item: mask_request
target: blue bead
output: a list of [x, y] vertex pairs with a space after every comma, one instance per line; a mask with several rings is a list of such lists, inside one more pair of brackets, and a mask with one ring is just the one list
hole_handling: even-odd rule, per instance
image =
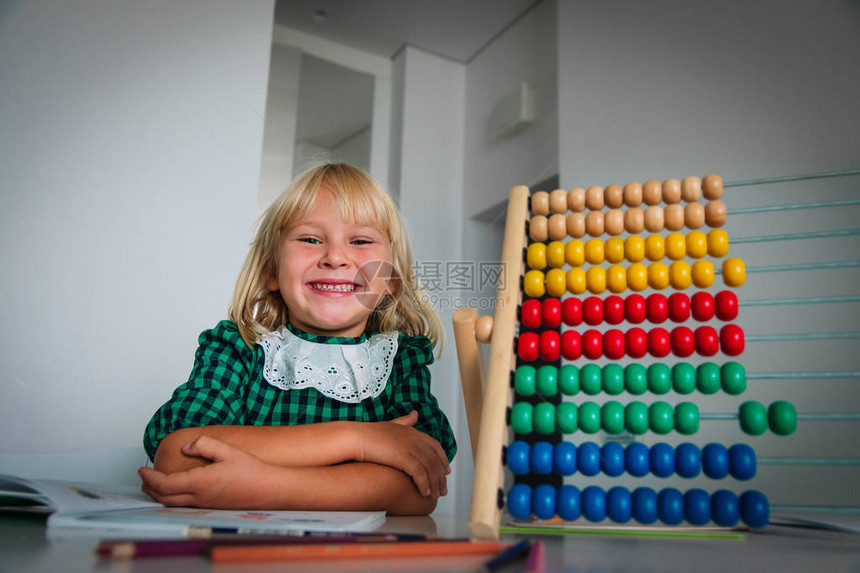
[[577, 467], [576, 462], [576, 448], [571, 442], [560, 442], [555, 445], [553, 455], [553, 463], [555, 472], [565, 476], [571, 475], [576, 472]]
[[701, 470], [701, 451], [699, 447], [691, 443], [683, 443], [678, 445], [675, 451], [675, 469], [677, 474], [684, 478], [692, 478], [698, 476]]
[[757, 469], [756, 456], [754, 450], [749, 446], [745, 444], [735, 444], [729, 448], [729, 466], [731, 475], [738, 480], [749, 480], [756, 476]]
[[702, 450], [702, 469], [706, 476], [712, 479], [723, 479], [729, 474], [729, 458], [728, 449], [721, 444], [715, 443], [709, 443]]
[[530, 454], [530, 458], [532, 470], [535, 474], [544, 475], [552, 472], [553, 464], [553, 446], [549, 442], [541, 441], [532, 445]]
[[652, 473], [659, 477], [669, 477], [675, 472], [675, 453], [672, 447], [665, 443], [657, 443], [652, 446], [650, 452], [650, 465]]
[[652, 524], [658, 519], [657, 494], [653, 489], [646, 487], [639, 487], [634, 490], [632, 494], [633, 510], [633, 516], [636, 521], [643, 524]]
[[603, 445], [601, 449], [601, 468], [604, 473], [612, 477], [618, 477], [624, 473], [624, 447], [620, 444], [616, 442], [610, 442]]
[[634, 477], [642, 477], [648, 474], [650, 470], [649, 451], [648, 447], [644, 444], [640, 442], [632, 442], [625, 448], [625, 464], [627, 472]]
[[586, 442], [577, 447], [577, 466], [580, 472], [586, 476], [596, 476], [600, 471], [600, 448], [595, 442]]
[[658, 512], [661, 521], [667, 525], [679, 525], [684, 519], [684, 515], [683, 496], [680, 491], [674, 488], [665, 488], [658, 493]]
[[728, 490], [718, 490], [713, 495], [711, 501], [711, 511], [714, 522], [721, 527], [731, 527], [737, 524], [739, 517], [739, 505], [737, 495]]
[[588, 486], [581, 492], [581, 506], [582, 514], [588, 521], [595, 522], [600, 522], [606, 519], [606, 494], [604, 490], [597, 486]]
[[606, 499], [607, 516], [614, 522], [619, 523], [625, 523], [631, 520], [632, 514], [632, 499], [631, 492], [626, 488], [618, 486], [612, 488], [607, 492]]
[[741, 518], [745, 524], [752, 528], [760, 528], [765, 526], [769, 521], [769, 503], [765, 495], [758, 491], [754, 490], [750, 490], [743, 493], [740, 497], [740, 512]]
[[553, 486], [546, 484], [540, 484], [535, 487], [532, 494], [532, 511], [539, 519], [548, 520], [553, 518], [556, 513], [556, 490]]
[[557, 513], [564, 521], [573, 521], [577, 519], [581, 516], [580, 499], [581, 495], [579, 489], [572, 485], [564, 485], [558, 490], [557, 501]]
[[506, 463], [511, 472], [515, 475], [524, 475], [530, 472], [530, 450], [529, 446], [526, 442], [517, 440], [510, 443], [507, 448], [506, 457]]
[[527, 519], [531, 517], [531, 503], [532, 491], [530, 487], [524, 484], [515, 484], [510, 489], [507, 496], [507, 507], [510, 514], [516, 519]]
[[711, 521], [711, 501], [710, 496], [705, 490], [699, 489], [691, 489], [684, 494], [684, 514], [687, 521], [693, 525], [704, 525]]

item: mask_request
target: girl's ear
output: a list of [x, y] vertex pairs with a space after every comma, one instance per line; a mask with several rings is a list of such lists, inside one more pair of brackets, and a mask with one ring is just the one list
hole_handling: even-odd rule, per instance
[[266, 284], [268, 289], [273, 292], [279, 290], [279, 283], [278, 278], [273, 276], [269, 278]]

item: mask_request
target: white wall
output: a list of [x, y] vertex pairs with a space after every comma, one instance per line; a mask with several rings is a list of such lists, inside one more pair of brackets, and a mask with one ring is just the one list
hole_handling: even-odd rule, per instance
[[144, 462], [141, 440], [144, 426], [155, 409], [188, 377], [198, 333], [225, 316], [235, 278], [251, 236], [260, 167], [273, 0], [246, 3], [200, 0], [121, 3], [94, 0], [32, 1], [7, 4], [0, 12], [0, 124], [0, 170], [3, 174], [0, 224], [0, 375], [4, 392], [0, 407], [0, 472], [136, 483], [135, 466]]

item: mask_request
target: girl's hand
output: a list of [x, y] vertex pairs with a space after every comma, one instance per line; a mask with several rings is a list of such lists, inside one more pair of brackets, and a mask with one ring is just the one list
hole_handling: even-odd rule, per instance
[[451, 470], [445, 453], [439, 442], [426, 434], [413, 428], [419, 417], [415, 410], [406, 415], [391, 421], [384, 422], [364, 423], [359, 425], [357, 453], [356, 461], [376, 463], [396, 468], [410, 476], [422, 495], [437, 499], [441, 495], [447, 495], [446, 476]]

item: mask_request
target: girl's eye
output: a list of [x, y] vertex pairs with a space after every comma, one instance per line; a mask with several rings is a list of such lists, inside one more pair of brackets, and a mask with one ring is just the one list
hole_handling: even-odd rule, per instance
[[373, 242], [372, 240], [366, 239], [356, 239], [352, 241], [353, 244], [358, 245], [363, 245], [372, 244]]
[[301, 242], [305, 242], [311, 244], [321, 244], [321, 241], [313, 237], [303, 237], [298, 239]]

